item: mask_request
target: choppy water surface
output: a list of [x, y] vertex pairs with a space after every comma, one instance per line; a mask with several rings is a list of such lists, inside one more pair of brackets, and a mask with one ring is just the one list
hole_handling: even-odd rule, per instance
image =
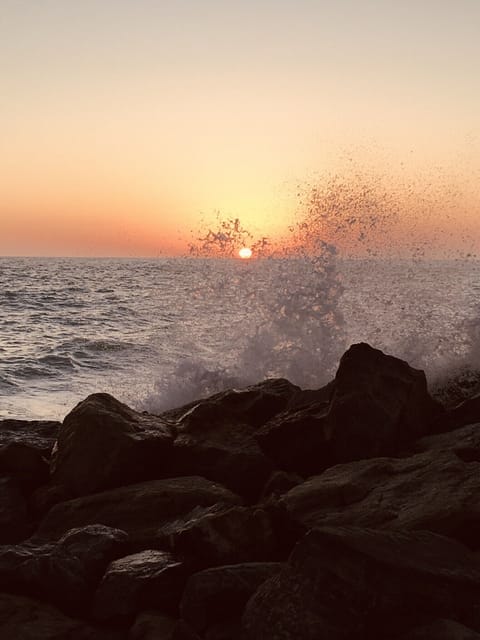
[[94, 391], [107, 391], [137, 408], [158, 411], [235, 384], [255, 382], [266, 376], [284, 376], [305, 387], [318, 387], [332, 377], [342, 352], [350, 343], [365, 340], [426, 370], [431, 383], [464, 364], [479, 368], [480, 359], [480, 262], [472, 260], [430, 261], [344, 260], [327, 251], [319, 261], [302, 255], [246, 261], [196, 258], [142, 260], [128, 259], [62, 259], [0, 258], [0, 417], [37, 418], [62, 418], [80, 400]]

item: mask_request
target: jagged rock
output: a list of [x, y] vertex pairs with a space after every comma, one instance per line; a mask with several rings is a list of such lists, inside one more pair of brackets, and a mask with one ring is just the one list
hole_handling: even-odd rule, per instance
[[286, 379], [269, 379], [243, 389], [231, 389], [221, 392], [203, 400], [193, 402], [182, 407], [165, 412], [162, 417], [169, 421], [183, 422], [186, 417], [194, 415], [194, 419], [197, 424], [202, 420], [206, 422], [223, 418], [226, 421], [240, 421], [244, 424], [257, 428], [265, 423], [275, 415], [285, 410], [292, 400], [305, 393]]
[[270, 477], [264, 487], [262, 493], [262, 499], [264, 500], [272, 495], [281, 495], [303, 482], [303, 478], [296, 474], [283, 471], [275, 471]]
[[342, 357], [335, 379], [330, 401], [320, 401], [298, 410], [278, 415], [257, 432], [256, 437], [262, 449], [280, 468], [306, 475], [315, 474], [335, 464], [359, 459], [391, 454], [418, 438], [428, 433], [431, 424], [441, 412], [440, 406], [428, 394], [424, 372], [412, 368], [405, 362], [362, 343], [352, 346]]
[[452, 431], [422, 438], [414, 444], [414, 450], [419, 452], [430, 451], [451, 451], [462, 460], [466, 462], [480, 461], [480, 423], [474, 423]]
[[424, 623], [425, 618], [446, 617], [457, 621], [476, 631], [480, 630], [480, 566], [476, 555], [457, 542], [426, 532], [377, 531], [340, 527], [312, 530], [296, 546], [285, 569], [262, 585], [248, 602], [243, 620], [245, 640], [317, 640], [322, 637], [331, 640], [362, 640], [366, 638], [389, 638], [405, 633]]
[[282, 497], [282, 501], [293, 518], [308, 528], [326, 525], [355, 525], [374, 528], [423, 529], [443, 534], [461, 541], [477, 549], [480, 543], [480, 462], [465, 463], [454, 454], [446, 451], [431, 451], [403, 459], [383, 458], [364, 460], [334, 467], [294, 488]]
[[480, 634], [455, 621], [451, 620], [440, 619], [428, 624], [423, 625], [412, 630], [394, 640], [480, 640]]
[[0, 478], [0, 544], [14, 543], [24, 539], [30, 534], [31, 530], [27, 505], [24, 497], [17, 483], [14, 479], [6, 477], [7, 478]]
[[50, 605], [40, 603], [25, 597], [8, 595], [0, 593], [0, 639], [9, 640], [123, 640], [125, 635], [121, 632], [117, 632], [89, 626], [85, 622], [68, 617]]
[[11, 442], [0, 447], [0, 475], [4, 475], [13, 476], [25, 493], [29, 493], [42, 484], [47, 482], [49, 477], [49, 466], [47, 461], [38, 450], [28, 445], [17, 442]]
[[12, 443], [21, 444], [36, 450], [43, 457], [49, 458], [57, 436], [61, 423], [54, 421], [31, 421], [7, 419], [0, 421], [0, 446]]
[[0, 591], [9, 592], [34, 597], [51, 602], [70, 613], [76, 613], [84, 608], [91, 598], [95, 586], [109, 562], [125, 552], [127, 547], [127, 535], [121, 531], [97, 525], [79, 529], [75, 529], [65, 534], [57, 543], [38, 545], [27, 542], [21, 545], [0, 547]]
[[277, 552], [276, 537], [269, 514], [262, 508], [215, 505], [209, 508], [196, 508], [184, 516], [165, 525], [157, 534], [158, 544], [178, 556], [185, 556], [198, 568], [220, 565], [274, 559]]
[[247, 601], [263, 582], [279, 571], [282, 565], [278, 563], [246, 563], [235, 565], [231, 565], [212, 568], [196, 573], [188, 579], [182, 598], [180, 606], [181, 617], [198, 633], [204, 633], [210, 627], [234, 621], [238, 624]]
[[155, 612], [142, 612], [136, 619], [134, 624], [131, 628], [128, 636], [128, 640], [172, 640], [176, 621], [173, 619]]
[[75, 496], [83, 496], [111, 488], [130, 484], [149, 479], [166, 477], [174, 438], [173, 427], [158, 417], [134, 411], [108, 394], [98, 393], [89, 396], [69, 413], [61, 426], [51, 460], [51, 470], [54, 483], [65, 485]]
[[197, 476], [178, 478], [159, 480], [123, 487], [89, 496], [60, 503], [54, 506], [45, 517], [35, 535], [36, 539], [45, 540], [56, 539], [69, 529], [97, 523], [119, 528], [127, 532], [130, 536], [133, 552], [150, 548], [157, 539], [157, 531], [167, 523], [189, 512], [197, 505], [208, 506], [220, 503], [232, 505], [241, 503], [241, 499], [220, 485]]
[[299, 392], [299, 388], [282, 379], [270, 380], [242, 390], [230, 390], [188, 406], [184, 412], [175, 414], [177, 418], [176, 426], [178, 434], [175, 441], [174, 456], [174, 467], [176, 474], [181, 475], [194, 473], [222, 483], [236, 493], [250, 500], [255, 500], [273, 469], [272, 463], [263, 453], [253, 436], [257, 428], [273, 416], [285, 409], [292, 397]]
[[166, 613], [175, 613], [178, 606], [187, 577], [187, 569], [185, 564], [166, 551], [147, 550], [142, 552], [121, 558], [111, 563], [108, 567], [95, 595], [93, 612], [96, 619], [105, 621], [130, 617], [146, 609], [152, 609]]

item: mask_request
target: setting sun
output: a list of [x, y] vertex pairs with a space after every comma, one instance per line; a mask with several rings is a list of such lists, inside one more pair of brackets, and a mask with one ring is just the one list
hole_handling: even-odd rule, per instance
[[251, 258], [252, 254], [252, 250], [251, 249], [247, 247], [244, 247], [240, 249], [238, 253], [239, 257], [243, 259], [247, 259]]

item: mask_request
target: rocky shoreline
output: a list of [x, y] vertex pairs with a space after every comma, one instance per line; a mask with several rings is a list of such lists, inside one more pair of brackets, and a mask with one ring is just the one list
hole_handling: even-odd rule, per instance
[[0, 638], [7, 640], [321, 640], [361, 640], [480, 639], [480, 393], [449, 407], [430, 396], [424, 374], [400, 360], [360, 343], [343, 354], [335, 379], [321, 390], [304, 391], [284, 379], [268, 380], [246, 389], [227, 391], [158, 416], [135, 411], [106, 394], [92, 394], [72, 410], [62, 422], [0, 420]]

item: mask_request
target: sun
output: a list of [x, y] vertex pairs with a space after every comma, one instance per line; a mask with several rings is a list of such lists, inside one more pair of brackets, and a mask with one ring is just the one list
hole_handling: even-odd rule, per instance
[[239, 251], [238, 253], [239, 257], [243, 259], [247, 259], [251, 258], [252, 254], [252, 250], [250, 248], [246, 247], [242, 247]]

